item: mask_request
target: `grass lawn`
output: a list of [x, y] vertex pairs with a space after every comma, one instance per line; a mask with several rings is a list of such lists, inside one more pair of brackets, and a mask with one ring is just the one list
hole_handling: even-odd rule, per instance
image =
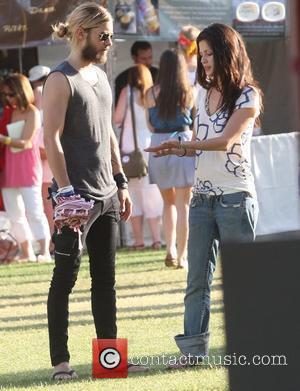
[[[50, 380], [51, 370], [49, 361], [46, 310], [47, 295], [53, 264], [17, 264], [0, 267], [0, 390], [36, 390], [43, 389], [80, 390], [84, 391], [104, 389], [113, 390], [229, 390], [227, 370], [221, 366], [204, 366], [182, 371], [167, 371], [162, 364], [151, 366], [150, 371], [144, 374], [130, 374], [127, 379], [93, 379], [91, 375], [92, 349], [92, 339], [95, 335], [90, 306], [90, 280], [87, 260], [84, 256], [77, 283], [71, 296], [70, 305], [69, 345], [72, 364], [80, 379], [59, 385]], [[130, 252], [120, 249], [117, 254], [117, 294], [118, 316], [118, 337], [128, 339], [129, 358], [159, 355], [177, 355], [178, 351], [172, 336], [183, 331], [183, 302], [186, 274], [185, 270], [175, 270], [164, 266], [164, 252], [147, 250], [139, 252]], [[213, 287], [212, 305], [210, 355], [223, 355], [225, 343], [222, 292], [220, 272], [219, 267], [216, 272]]]

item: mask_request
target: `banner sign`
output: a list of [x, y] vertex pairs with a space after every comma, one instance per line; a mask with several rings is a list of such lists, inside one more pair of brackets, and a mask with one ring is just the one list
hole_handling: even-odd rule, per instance
[[178, 0], [159, 0], [159, 6], [161, 25], [162, 26], [160, 35], [167, 40], [177, 40], [179, 31], [183, 25], [187, 25], [190, 24], [202, 29], [212, 23], [221, 23], [231, 25], [232, 23], [232, 0], [184, 0], [186, 1]]
[[[51, 26], [59, 21], [65, 21], [67, 15], [77, 6], [83, 2], [79, 0], [0, 0], [0, 48], [16, 48], [30, 46], [45, 45], [54, 43], [51, 38], [52, 30]], [[107, 1], [99, 1], [96, 2], [103, 5], [107, 5]]]
[[157, 40], [176, 41], [178, 37], [178, 33], [183, 25], [191, 24], [196, 26], [200, 29], [205, 27], [209, 24], [216, 22], [232, 25], [232, 0], [170, 0], [129, 0], [125, 1], [119, 0], [114, 0], [112, 10], [115, 21], [115, 32], [118, 37], [132, 35], [137, 39], [148, 39], [153, 41]]
[[285, 35], [286, 17], [286, 11], [285, 0], [275, 1], [260, 0], [252, 1], [233, 0], [233, 27], [243, 35], [248, 36], [257, 36], [261, 37], [266, 36], [271, 36], [276, 37]]
[[[285, 0], [275, 1], [258, 0], [254, 1], [228, 0], [119, 0], [93, 0], [98, 3], [109, 8], [114, 18], [114, 30], [116, 37], [121, 38], [131, 36], [136, 40], [164, 41], [176, 41], [180, 28], [184, 25], [191, 24], [201, 29], [212, 23], [218, 22], [231, 25], [244, 35], [267, 36], [279, 36], [285, 34]], [[18, 48], [22, 47], [53, 44], [60, 41], [53, 41], [51, 37], [52, 30], [51, 26], [59, 21], [65, 21], [66, 17], [77, 5], [82, 4], [83, 0], [0, 0], [0, 48]]]

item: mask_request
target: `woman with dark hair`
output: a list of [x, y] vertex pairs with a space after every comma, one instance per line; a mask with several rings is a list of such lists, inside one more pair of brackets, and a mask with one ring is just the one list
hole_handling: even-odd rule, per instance
[[[190, 127], [192, 123], [192, 111], [194, 104], [194, 91], [187, 79], [186, 63], [182, 55], [167, 49], [161, 56], [159, 72], [158, 83], [147, 92], [146, 103], [148, 110], [148, 118], [149, 126], [153, 133], [151, 140], [151, 145], [155, 145], [178, 136], [183, 141], [191, 141], [192, 133]], [[167, 250], [165, 261], [166, 266], [186, 267], [188, 227], [188, 207], [190, 199], [194, 173], [194, 157], [180, 160], [173, 156], [167, 156], [159, 160], [150, 155], [149, 166], [150, 183], [156, 183], [160, 190], [164, 203], [163, 216], [164, 231]]]
[[[196, 167], [192, 199], [190, 205], [189, 224], [188, 261], [189, 267], [185, 300], [184, 333], [176, 336], [175, 340], [185, 359], [180, 361], [173, 367], [178, 368], [198, 362], [204, 356], [208, 354], [210, 305], [210, 288], [217, 258], [219, 241], [254, 241], [258, 210], [253, 176], [251, 172], [250, 143], [254, 125], [261, 110], [261, 92], [252, 74], [251, 65], [241, 36], [233, 28], [220, 24], [212, 24], [201, 32], [197, 38], [198, 52], [198, 64], [197, 73], [200, 86], [196, 104], [197, 111], [194, 124], [195, 140], [190, 142], [174, 140], [166, 142], [159, 146], [147, 149], [156, 153], [156, 157], [173, 154], [180, 156], [196, 155]], [[187, 360], [187, 356], [192, 357], [194, 360]]]
[[[123, 127], [122, 142], [122, 151], [126, 153], [132, 152], [135, 148], [130, 100], [130, 94], [133, 93], [133, 107], [136, 126], [137, 140], [138, 147], [142, 150], [150, 145], [151, 135], [146, 121], [145, 102], [146, 91], [153, 85], [152, 77], [149, 68], [142, 64], [138, 64], [129, 68], [128, 77], [128, 85], [122, 89], [114, 115], [114, 122], [118, 125]], [[149, 176], [139, 178], [130, 178], [128, 188], [133, 205], [132, 214], [130, 220], [132, 228], [134, 243], [132, 249], [139, 250], [144, 248], [144, 240], [143, 219], [146, 218], [149, 225], [152, 238], [152, 248], [156, 250], [161, 248], [160, 222], [162, 211], [162, 200], [157, 186], [149, 183]], [[145, 160], [148, 161], [149, 157], [149, 153], [143, 151]]]
[[41, 192], [42, 169], [37, 140], [37, 131], [40, 126], [40, 113], [33, 104], [34, 96], [29, 80], [22, 74], [12, 74], [5, 79], [2, 86], [2, 91], [7, 104], [11, 110], [11, 117], [7, 125], [8, 135], [0, 135], [0, 143], [5, 146], [5, 162], [3, 176], [0, 183], [6, 212], [11, 222], [14, 235], [20, 244], [22, 252], [21, 261], [35, 261], [36, 259], [31, 242], [31, 233], [40, 246], [40, 254], [38, 260], [42, 261], [51, 260], [49, 252], [50, 233], [48, 223], [44, 213]]

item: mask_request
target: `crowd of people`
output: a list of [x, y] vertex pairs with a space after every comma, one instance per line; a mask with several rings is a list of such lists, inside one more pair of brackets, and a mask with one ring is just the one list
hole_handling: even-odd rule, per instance
[[[231, 27], [221, 24], [212, 24], [200, 32], [196, 27], [186, 26], [180, 31], [177, 50], [166, 50], [161, 55], [158, 69], [152, 66], [152, 48], [148, 42], [135, 43], [130, 51], [135, 64], [116, 78], [115, 112], [112, 112], [112, 94], [105, 72], [94, 64], [105, 64], [112, 42], [113, 28], [112, 17], [106, 9], [94, 3], [82, 3], [70, 14], [66, 22], [54, 25], [54, 35], [70, 41], [70, 53], [68, 58], [51, 70], [41, 66], [31, 70], [29, 78], [15, 73], [6, 78], [1, 87], [5, 109], [2, 117], [0, 141], [5, 157], [1, 174], [1, 188], [5, 209], [12, 223], [12, 228], [21, 248], [20, 260], [36, 260], [31, 241], [34, 237], [40, 247], [38, 260], [50, 259], [50, 229], [46, 217], [48, 201], [42, 189], [42, 163], [47, 160], [54, 179], [44, 178], [45, 188], [49, 187], [55, 214], [64, 219], [59, 228], [51, 226], [55, 264], [48, 299], [48, 321], [51, 363], [54, 368], [53, 380], [75, 379], [78, 374], [71, 368], [68, 347], [68, 301], [79, 271], [82, 245], [86, 246], [90, 264], [92, 309], [97, 338], [115, 339], [117, 335], [115, 279], [115, 257], [119, 222], [131, 220], [133, 235], [133, 250], [144, 249], [143, 219], [149, 223], [153, 250], [161, 249], [160, 217], [163, 221], [163, 232], [166, 245], [165, 266], [188, 269], [183, 333], [174, 337], [183, 357], [191, 355], [196, 362], [208, 353], [210, 304], [210, 289], [216, 264], [219, 241], [254, 241], [258, 209], [250, 159], [250, 141], [262, 108], [262, 93], [252, 74], [251, 65], [241, 36]], [[120, 150], [129, 154], [136, 148], [134, 137], [136, 132], [136, 141], [148, 166], [148, 175], [128, 179], [123, 171]], [[88, 203], [94, 206], [84, 224], [78, 222]], [[111, 120], [121, 128], [121, 140], [117, 140]], [[192, 363], [180, 360], [171, 368], [181, 368]], [[129, 364], [128, 371], [142, 371], [146, 368]], [[68, 214], [59, 208], [63, 201], [68, 203]], [[42, 104], [39, 97], [43, 87]]]
[[[165, 243], [166, 247], [165, 266], [187, 267], [188, 209], [194, 172], [194, 157], [178, 163], [172, 158], [165, 158], [163, 162], [158, 162], [144, 149], [158, 142], [180, 134], [183, 139], [190, 140], [192, 136], [193, 111], [196, 92], [196, 69], [197, 59], [196, 38], [199, 32], [195, 26], [186, 25], [180, 31], [177, 44], [179, 50], [168, 50], [162, 53], [159, 69], [153, 65], [152, 45], [146, 41], [135, 41], [131, 48], [131, 55], [134, 65], [118, 75], [115, 80], [115, 109], [113, 115], [113, 120], [115, 127], [122, 129], [122, 136], [119, 141], [122, 151], [130, 153], [134, 148], [132, 116], [134, 114], [138, 145], [149, 167], [148, 175], [140, 178], [131, 178], [128, 185], [133, 207], [130, 219], [132, 242], [129, 248], [133, 250], [145, 249], [145, 220], [147, 221], [152, 241], [150, 248], [158, 251]], [[7, 78], [1, 84], [1, 104], [3, 111], [0, 124], [3, 137], [0, 141], [3, 154], [3, 166], [0, 170], [2, 204], [11, 225], [11, 231], [20, 245], [20, 253], [8, 262], [50, 261], [54, 248], [53, 242], [49, 238], [54, 234], [53, 206], [49, 196], [53, 175], [49, 166], [45, 150], [44, 141], [42, 96], [43, 86], [50, 72], [50, 68], [43, 65], [37, 65], [29, 70], [28, 77], [17, 73], [10, 76], [16, 79], [21, 78], [34, 96], [30, 106], [35, 109], [39, 124], [32, 135], [30, 144], [19, 151], [11, 153], [16, 137], [4, 139], [10, 134], [6, 126], [16, 122], [16, 100], [13, 91], [6, 92]], [[11, 197], [6, 196], [7, 190], [13, 184], [7, 184], [5, 177], [13, 177], [9, 171], [9, 157], [19, 158], [32, 153], [35, 152], [35, 160], [24, 159], [37, 176], [30, 183], [36, 190], [36, 198], [18, 194], [18, 211], [10, 209], [8, 198], [15, 204]], [[29, 210], [35, 210], [36, 218], [46, 231], [44, 239], [40, 239], [41, 234], [36, 234]], [[22, 170], [14, 163], [17, 176], [22, 175]], [[22, 187], [30, 187], [17, 182], [13, 186]], [[38, 241], [38, 251], [33, 246], [33, 241]], [[25, 141], [24, 134], [19, 133], [20, 140]], [[131, 92], [133, 97], [133, 110], [130, 102]], [[176, 116], [172, 118], [173, 110], [176, 105]], [[20, 236], [18, 224], [24, 232]], [[160, 92], [160, 97], [157, 103], [156, 98]], [[172, 83], [175, 74], [176, 83]], [[43, 203], [43, 211], [41, 207], [41, 198]], [[4, 160], [7, 164], [4, 171]], [[176, 100], [180, 102], [178, 106]]]

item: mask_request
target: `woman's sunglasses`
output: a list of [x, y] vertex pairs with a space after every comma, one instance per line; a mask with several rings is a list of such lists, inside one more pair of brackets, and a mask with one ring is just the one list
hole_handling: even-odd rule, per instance
[[12, 98], [16, 96], [16, 93], [4, 93], [2, 94], [6, 97]]

